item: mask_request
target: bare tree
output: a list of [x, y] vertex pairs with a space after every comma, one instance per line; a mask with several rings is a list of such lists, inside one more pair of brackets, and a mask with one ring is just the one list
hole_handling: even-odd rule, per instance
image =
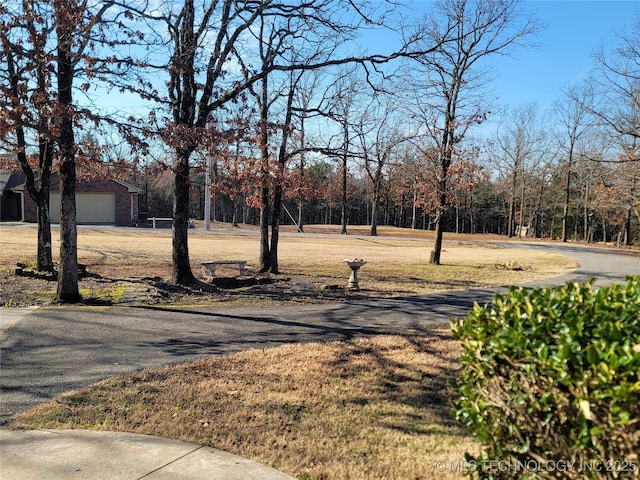
[[[93, 4], [77, 0], [27, 0], [14, 10], [0, 9], [2, 16], [2, 71], [8, 81], [4, 89], [8, 96], [9, 124], [15, 135], [15, 148], [21, 165], [27, 177], [27, 189], [38, 205], [39, 243], [43, 248], [51, 244], [48, 229], [49, 176], [55, 155], [59, 164], [61, 209], [60, 230], [60, 259], [58, 272], [57, 299], [66, 302], [79, 301], [77, 257], [77, 236], [75, 194], [77, 146], [74, 133], [75, 127], [88, 119], [96, 119], [89, 108], [80, 108], [76, 93], [90, 89], [89, 78], [98, 73], [106, 74], [115, 57], [104, 53], [111, 47], [121, 42], [115, 39], [121, 22], [116, 20], [122, 9], [113, 2]], [[29, 130], [35, 133], [38, 145], [39, 189], [34, 186], [36, 176], [27, 161], [26, 152], [29, 143], [26, 135]], [[46, 268], [50, 267], [49, 253], [39, 247], [39, 264]], [[0, 127], [2, 138], [6, 140], [7, 124], [3, 121]], [[78, 86], [79, 79], [85, 82]]]
[[57, 287], [57, 299], [61, 301], [74, 302], [81, 298], [78, 287], [77, 242], [76, 208], [75, 193], [77, 144], [75, 138], [75, 125], [82, 119], [98, 120], [88, 109], [80, 108], [74, 98], [74, 81], [85, 78], [85, 83], [78, 85], [80, 92], [90, 89], [90, 77], [96, 73], [117, 75], [120, 68], [126, 69], [117, 58], [110, 55], [103, 56], [106, 50], [122, 44], [130, 44], [128, 40], [121, 42], [118, 37], [122, 23], [118, 20], [123, 11], [121, 6], [111, 1], [92, 5], [82, 0], [53, 0], [53, 9], [56, 35], [55, 80], [57, 97], [56, 108], [56, 140], [59, 158], [61, 215], [60, 220], [60, 262]]
[[564, 98], [555, 104], [555, 109], [562, 132], [563, 139], [561, 142], [566, 156], [565, 160], [566, 172], [564, 188], [564, 198], [562, 220], [562, 231], [561, 238], [563, 242], [567, 242], [567, 225], [571, 195], [571, 180], [574, 173], [574, 167], [576, 151], [580, 140], [594, 123], [590, 113], [593, 102], [593, 91], [590, 84], [586, 83], [581, 85], [568, 86], [565, 92]]
[[[498, 163], [498, 167], [503, 173], [503, 178], [508, 179], [508, 188], [507, 199], [508, 205], [507, 236], [511, 237], [523, 231], [525, 212], [525, 197], [528, 181], [527, 174], [537, 167], [539, 163], [547, 157], [554, 155], [547, 145], [548, 132], [542, 125], [536, 103], [529, 103], [516, 108], [505, 114], [501, 120], [496, 136], [494, 157], [494, 161]], [[518, 228], [515, 227], [518, 220]], [[518, 213], [518, 204], [520, 209]]]
[[[17, 159], [25, 175], [27, 192], [34, 201], [37, 211], [38, 238], [37, 247], [37, 269], [43, 271], [54, 271], [52, 254], [49, 203], [50, 176], [53, 164], [54, 147], [52, 127], [53, 115], [52, 106], [55, 99], [49, 86], [51, 82], [51, 72], [49, 68], [49, 44], [54, 28], [49, 4], [37, 2], [23, 2], [17, 10], [10, 11], [5, 7], [0, 7], [1, 22], [0, 31], [1, 48], [0, 75], [0, 89], [4, 114], [0, 118], [0, 136], [5, 147], [16, 152]], [[37, 142], [37, 168], [29, 162], [29, 136], [33, 131]]]
[[597, 70], [594, 79], [601, 100], [593, 105], [585, 105], [617, 138], [617, 142], [624, 152], [624, 160], [640, 161], [640, 26], [640, 10], [628, 31], [619, 35], [619, 44], [613, 52], [606, 52], [602, 47], [593, 54], [597, 63]]
[[342, 236], [348, 234], [349, 212], [348, 181], [350, 161], [361, 156], [356, 150], [358, 119], [362, 113], [360, 108], [364, 93], [362, 85], [362, 80], [354, 68], [338, 72], [337, 78], [331, 85], [319, 107], [315, 111], [321, 116], [338, 125], [338, 131], [325, 140], [326, 146], [323, 151], [338, 160], [340, 177], [341, 232]]
[[[257, 34], [260, 66], [258, 70], [266, 72], [258, 82], [259, 90], [249, 83], [248, 89], [255, 99], [259, 113], [259, 123], [258, 146], [261, 167], [260, 190], [260, 245], [259, 270], [263, 272], [279, 273], [278, 249], [280, 217], [282, 213], [288, 162], [292, 156], [290, 145], [291, 138], [294, 128], [294, 101], [297, 96], [305, 95], [300, 90], [300, 83], [307, 70], [303, 68], [281, 73], [273, 68], [278, 60], [283, 64], [299, 64], [325, 60], [330, 52], [312, 43], [305, 36], [305, 42], [300, 44], [300, 35], [307, 27], [305, 18], [294, 16], [265, 16], [260, 19]], [[238, 61], [242, 66], [247, 82], [252, 71], [243, 58], [238, 57]], [[272, 233], [269, 239], [269, 227]]]
[[442, 217], [448, 205], [448, 172], [458, 144], [463, 140], [469, 128], [482, 122], [488, 113], [488, 105], [482, 94], [482, 86], [488, 79], [488, 73], [483, 68], [483, 60], [493, 55], [506, 53], [512, 48], [521, 44], [540, 27], [534, 18], [522, 16], [517, 0], [442, 0], [437, 3], [437, 15], [433, 20], [424, 22], [427, 41], [433, 42], [449, 37], [451, 41], [442, 42], [434, 52], [416, 58], [417, 70], [411, 77], [415, 86], [413, 99], [417, 107], [413, 109], [413, 115], [421, 121], [423, 131], [433, 144], [438, 154], [437, 191], [437, 207], [435, 221], [436, 234], [429, 263], [440, 264], [443, 234]]
[[383, 105], [375, 98], [367, 110], [361, 115], [357, 125], [357, 133], [360, 145], [363, 166], [372, 186], [371, 213], [371, 219], [370, 236], [377, 236], [378, 219], [383, 183], [386, 169], [388, 169], [398, 147], [408, 140], [409, 136], [402, 131], [403, 127], [399, 118], [393, 114], [395, 110], [387, 99]]
[[[315, 0], [299, 4], [274, 0], [258, 2], [238, 2], [234, 0], [210, 1], [185, 0], [181, 3], [162, 4], [150, 14], [141, 9], [136, 12], [145, 16], [150, 22], [161, 21], [165, 26], [171, 51], [169, 62], [154, 64], [160, 72], [169, 71], [168, 92], [165, 100], [158, 94], [156, 99], [170, 110], [168, 118], [158, 121], [158, 130], [164, 142], [173, 149], [175, 181], [174, 196], [173, 261], [172, 279], [174, 283], [187, 284], [195, 281], [189, 262], [187, 237], [188, 229], [190, 158], [205, 137], [205, 128], [222, 107], [240, 96], [250, 85], [255, 85], [272, 72], [299, 71], [352, 63], [368, 68], [415, 52], [409, 52], [409, 42], [390, 55], [332, 55], [334, 46], [354, 35], [363, 24], [383, 26], [387, 6], [395, 7], [395, 2], [387, 2]], [[252, 65], [251, 60], [256, 58], [256, 46], [263, 40], [254, 36], [263, 17], [275, 23], [277, 18], [286, 34], [310, 50], [314, 56], [291, 60], [290, 56], [280, 55], [265, 64], [258, 60], [252, 68], [240, 69], [229, 68], [234, 58], [241, 57], [246, 67]], [[327, 54], [316, 57], [322, 51]], [[161, 30], [154, 25], [153, 31]], [[323, 44], [324, 50], [316, 49]]]
[[[582, 106], [590, 112], [609, 133], [613, 150], [617, 152], [616, 158], [606, 160], [622, 163], [622, 167], [616, 171], [628, 179], [628, 193], [624, 196], [628, 199], [626, 211], [625, 233], [627, 242], [632, 241], [631, 230], [632, 211], [640, 219], [638, 212], [639, 196], [637, 187], [640, 183], [640, 176], [637, 164], [640, 160], [640, 13], [638, 11], [628, 29], [620, 33], [617, 48], [607, 52], [603, 46], [594, 53], [597, 67], [592, 79], [595, 90], [596, 101], [590, 104], [583, 102]], [[582, 99], [574, 95], [574, 100], [579, 103]], [[606, 230], [603, 226], [604, 234]]]
[[300, 233], [304, 232], [304, 228], [305, 220], [304, 211], [306, 196], [304, 192], [308, 191], [305, 175], [307, 163], [306, 158], [308, 141], [307, 140], [306, 124], [309, 116], [312, 103], [320, 78], [319, 72], [310, 72], [310, 74], [301, 79], [302, 84], [299, 89], [297, 96], [294, 100], [293, 111], [296, 120], [294, 120], [298, 125], [297, 146], [296, 150], [298, 150], [297, 156], [299, 160], [298, 166], [297, 186], [298, 192], [298, 213], [297, 228]]

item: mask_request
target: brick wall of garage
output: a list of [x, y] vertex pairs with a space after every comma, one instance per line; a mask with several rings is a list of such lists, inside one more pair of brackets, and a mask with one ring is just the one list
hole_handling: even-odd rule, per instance
[[[117, 225], [131, 225], [131, 194], [125, 186], [113, 181], [97, 179], [89, 181], [80, 181], [76, 183], [76, 193], [115, 193], [115, 219]], [[24, 217], [26, 222], [37, 222], [35, 203], [31, 199], [25, 188], [24, 195]], [[57, 174], [51, 176], [51, 192], [59, 191], [59, 178]], [[134, 194], [134, 211], [137, 212], [137, 195]]]

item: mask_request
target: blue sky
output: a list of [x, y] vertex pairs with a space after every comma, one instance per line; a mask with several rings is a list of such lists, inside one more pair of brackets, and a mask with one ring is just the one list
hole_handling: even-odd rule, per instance
[[586, 77], [595, 64], [591, 56], [594, 49], [604, 44], [605, 50], [615, 48], [619, 42], [616, 33], [631, 25], [635, 17], [640, 11], [640, 1], [589, 1], [585, 0], [563, 1], [524, 1], [523, 8], [536, 14], [547, 27], [538, 36], [537, 41], [541, 46], [536, 49], [521, 49], [516, 52], [514, 58], [504, 57], [498, 59], [496, 65], [496, 76], [493, 89], [498, 98], [499, 103], [513, 107], [536, 100], [542, 110], [548, 108], [559, 96], [564, 85], [576, 83]]
[[[535, 40], [539, 48], [519, 48], [511, 57], [495, 55], [489, 63], [494, 65], [494, 80], [489, 87], [494, 98], [493, 112], [501, 106], [515, 107], [536, 100], [542, 113], [560, 96], [562, 87], [585, 78], [594, 67], [592, 51], [601, 45], [608, 49], [614, 48], [619, 43], [615, 33], [629, 27], [640, 11], [640, 0], [525, 0], [522, 4], [523, 9], [538, 16], [546, 28], [539, 33]], [[104, 108], [139, 114], [148, 108], [133, 96], [112, 91], [109, 95], [98, 98], [97, 103]], [[368, 43], [370, 49], [381, 48], [384, 52], [395, 44], [383, 35]], [[416, 14], [427, 11], [434, 2], [430, 0], [413, 0]], [[482, 129], [489, 133], [497, 119], [495, 115], [490, 117]]]

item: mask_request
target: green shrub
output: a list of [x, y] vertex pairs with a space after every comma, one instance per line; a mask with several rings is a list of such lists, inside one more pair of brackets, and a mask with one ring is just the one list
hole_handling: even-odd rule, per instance
[[640, 478], [640, 276], [628, 278], [625, 284], [596, 289], [590, 284], [569, 283], [562, 287], [529, 290], [512, 288], [507, 295], [495, 295], [492, 306], [484, 307], [475, 304], [467, 319], [451, 321], [454, 334], [462, 343], [461, 371], [453, 386], [457, 397], [454, 408], [456, 418], [476, 435], [486, 446], [482, 458], [468, 457], [471, 478], [500, 479], [517, 478]]

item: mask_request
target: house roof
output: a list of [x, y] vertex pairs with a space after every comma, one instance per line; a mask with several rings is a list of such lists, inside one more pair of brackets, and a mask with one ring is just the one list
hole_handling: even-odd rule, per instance
[[0, 196], [3, 193], [9, 181], [12, 174], [8, 173], [0, 172]]
[[114, 179], [110, 179], [108, 180], [113, 181], [126, 187], [127, 188], [129, 193], [136, 193], [140, 194], [144, 192], [144, 189], [138, 187], [134, 185], [127, 182]]
[[[24, 173], [16, 173], [0, 171], [0, 195], [7, 189], [11, 190], [15, 189], [24, 190], [26, 181], [26, 177]], [[106, 180], [114, 182], [127, 188], [129, 193], [136, 193], [141, 194], [145, 190], [127, 182], [118, 180], [111, 178], [107, 178]]]
[[4, 172], [0, 172], [0, 194], [1, 196], [6, 189], [11, 190], [25, 183], [27, 177], [22, 173]]

